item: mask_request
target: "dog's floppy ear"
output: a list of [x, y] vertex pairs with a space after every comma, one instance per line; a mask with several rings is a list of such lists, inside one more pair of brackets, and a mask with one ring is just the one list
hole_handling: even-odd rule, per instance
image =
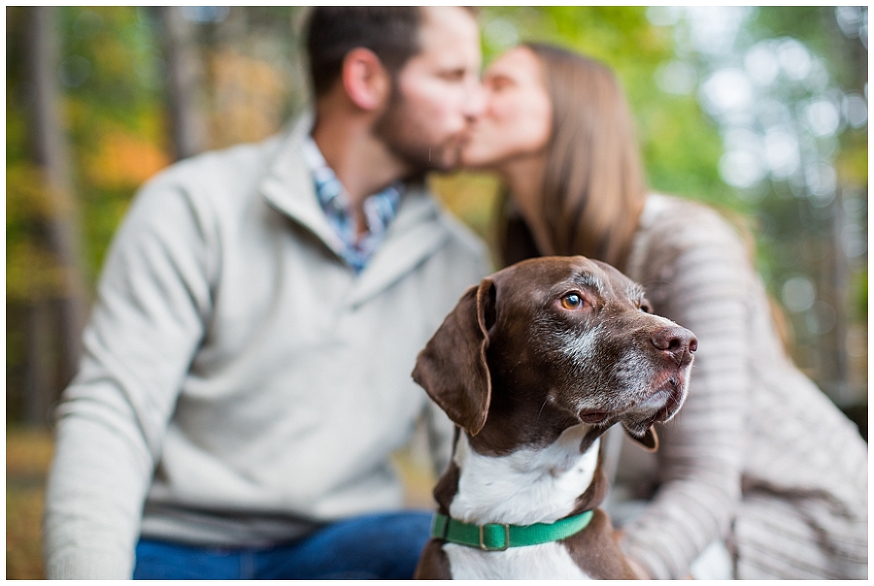
[[487, 320], [494, 322], [494, 283], [489, 279], [483, 279], [479, 286], [472, 286], [463, 294], [453, 311], [447, 315], [442, 324], [417, 357], [413, 378], [446, 413], [450, 419], [474, 436], [481, 430], [486, 421], [491, 397], [491, 381], [485, 354], [489, 342]]
[[655, 430], [653, 427], [649, 427], [644, 431], [642, 435], [635, 435], [626, 426], [625, 430], [629, 436], [647, 451], [650, 452], [655, 452], [658, 448], [658, 438]]

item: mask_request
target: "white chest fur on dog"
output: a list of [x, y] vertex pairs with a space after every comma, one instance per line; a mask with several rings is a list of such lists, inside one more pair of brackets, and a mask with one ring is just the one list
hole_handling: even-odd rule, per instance
[[468, 579], [472, 580], [491, 579], [571, 579], [588, 580], [593, 579], [579, 568], [571, 557], [565, 547], [557, 543], [550, 543], [509, 549], [504, 551], [488, 552], [462, 545], [448, 543], [443, 546], [449, 560], [453, 580]]
[[[577, 499], [591, 483], [598, 463], [599, 440], [595, 441], [584, 454], [579, 454], [579, 447], [590, 426], [581, 424], [565, 430], [556, 442], [543, 449], [522, 449], [505, 456], [492, 457], [479, 454], [472, 450], [465, 434], [460, 435], [454, 458], [460, 470], [458, 490], [450, 505], [451, 517], [470, 523], [500, 523], [526, 525], [540, 522], [551, 523], [572, 513]], [[558, 543], [549, 543], [497, 552], [488, 552], [465, 546], [452, 544], [444, 544], [454, 579], [545, 579], [549, 578], [590, 579], [573, 560], [564, 546]]]

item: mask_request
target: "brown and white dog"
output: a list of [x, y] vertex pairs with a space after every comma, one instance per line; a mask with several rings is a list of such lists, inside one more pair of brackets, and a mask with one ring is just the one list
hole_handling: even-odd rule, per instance
[[440, 514], [470, 525], [502, 524], [520, 526], [551, 523], [594, 509], [593, 517], [584, 530], [557, 541], [493, 551], [432, 537], [424, 550], [414, 577], [421, 579], [624, 579], [636, 577], [618, 547], [609, 518], [598, 507], [606, 492], [606, 479], [600, 467], [600, 435], [616, 422], [648, 449], [657, 448], [652, 424], [669, 420], [679, 410], [685, 398], [696, 339], [691, 332], [666, 319], [650, 314], [642, 288], [609, 265], [578, 256], [531, 259], [509, 267], [469, 288], [418, 357], [413, 377], [457, 425], [452, 462], [433, 490]]

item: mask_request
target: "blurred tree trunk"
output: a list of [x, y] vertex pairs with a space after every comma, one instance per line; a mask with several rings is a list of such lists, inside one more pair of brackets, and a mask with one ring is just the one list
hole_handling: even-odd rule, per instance
[[[846, 408], [858, 403], [867, 403], [867, 391], [852, 387], [847, 338], [851, 323], [852, 307], [850, 260], [847, 255], [843, 240], [844, 229], [854, 220], [847, 215], [845, 204], [845, 191], [852, 192], [855, 186], [840, 177], [831, 206], [828, 225], [831, 253], [827, 258], [823, 279], [827, 284], [826, 299], [836, 310], [834, 327], [823, 339], [822, 347], [826, 357], [823, 377], [833, 382], [828, 390], [831, 397], [840, 407]], [[834, 51], [838, 54], [845, 67], [843, 82], [847, 90], [866, 95], [868, 50], [859, 38], [850, 38], [842, 32], [836, 21], [836, 11], [834, 7], [821, 8], [823, 33]]]
[[850, 275], [849, 264], [842, 241], [842, 233], [847, 221], [843, 203], [843, 186], [838, 185], [831, 205], [832, 211], [829, 224], [831, 253], [827, 258], [828, 264], [825, 276], [829, 285], [825, 300], [835, 308], [835, 323], [828, 336], [825, 336], [826, 346], [831, 346], [831, 364], [826, 365], [825, 374], [834, 381], [830, 396], [840, 406], [845, 406], [854, 402], [853, 392], [849, 387], [850, 374], [847, 350], [848, 310], [850, 303], [849, 289]]
[[[59, 269], [60, 301], [58, 336], [60, 356], [60, 381], [44, 370], [50, 368], [46, 339], [52, 335], [51, 322], [44, 317], [51, 314], [50, 299], [34, 299], [28, 326], [28, 357], [29, 403], [35, 406], [48, 405], [56, 398], [57, 389], [52, 388], [52, 381], [66, 385], [76, 372], [81, 346], [81, 335], [86, 315], [85, 269], [77, 205], [75, 200], [70, 172], [70, 159], [59, 109], [61, 96], [58, 83], [59, 50], [55, 24], [56, 9], [52, 7], [32, 7], [28, 10], [24, 51], [28, 66], [31, 93], [29, 110], [33, 161], [41, 171], [47, 206], [45, 226], [48, 245], [56, 260]], [[44, 414], [30, 409], [31, 423], [45, 424]]]
[[28, 424], [41, 426], [48, 423], [50, 409], [55, 397], [56, 389], [53, 375], [57, 364], [53, 350], [53, 323], [50, 303], [45, 299], [32, 301], [27, 308], [25, 340], [26, 357], [24, 410], [25, 420]]
[[158, 7], [164, 42], [164, 50], [167, 67], [166, 73], [167, 99], [171, 122], [171, 132], [176, 158], [180, 159], [197, 154], [203, 149], [203, 125], [196, 107], [196, 100], [200, 77], [199, 64], [194, 37], [193, 25], [184, 17], [181, 6]]

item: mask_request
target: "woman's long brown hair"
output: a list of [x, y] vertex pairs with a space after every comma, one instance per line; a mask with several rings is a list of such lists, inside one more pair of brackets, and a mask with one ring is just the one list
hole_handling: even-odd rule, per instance
[[[528, 257], [542, 255], [583, 255], [607, 262], [622, 269], [626, 261], [646, 195], [646, 188], [631, 114], [624, 94], [615, 77], [607, 67], [589, 58], [557, 47], [534, 43], [525, 43], [541, 63], [545, 84], [553, 107], [552, 134], [547, 150], [545, 177], [541, 195], [542, 229], [546, 232], [533, 239], [530, 228], [513, 212], [507, 192], [503, 197], [500, 223], [498, 227], [498, 247], [502, 262], [509, 264]], [[549, 249], [539, 250], [533, 242], [548, 243]]]

